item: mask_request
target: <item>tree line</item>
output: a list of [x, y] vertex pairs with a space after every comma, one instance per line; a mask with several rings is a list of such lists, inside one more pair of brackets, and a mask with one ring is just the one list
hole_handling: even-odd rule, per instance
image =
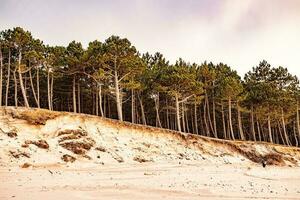
[[91, 114], [136, 123], [203, 135], [211, 137], [235, 140], [242, 140], [263, 141], [280, 144], [298, 146], [300, 138], [299, 109], [300, 90], [297, 77], [289, 73], [286, 67], [272, 67], [267, 61], [263, 60], [242, 78], [229, 66], [223, 63], [204, 62], [200, 64], [186, 62], [182, 59], [178, 59], [175, 64], [171, 64], [160, 52], [152, 55], [148, 53], [142, 54], [132, 45], [128, 39], [115, 36], [110, 37], [103, 42], [96, 40], [89, 43], [87, 48], [83, 48], [81, 42], [71, 41], [67, 47], [45, 45], [41, 40], [34, 38], [29, 31], [18, 27], [0, 32], [0, 106], [19, 106], [45, 108], [52, 110]]

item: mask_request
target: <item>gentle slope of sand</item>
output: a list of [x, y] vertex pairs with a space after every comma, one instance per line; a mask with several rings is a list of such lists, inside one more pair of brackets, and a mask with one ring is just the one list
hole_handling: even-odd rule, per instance
[[300, 195], [300, 172], [299, 168], [281, 167], [271, 167], [263, 168], [259, 166], [251, 165], [246, 166], [235, 164], [214, 164], [205, 162], [196, 164], [191, 162], [178, 164], [174, 163], [158, 163], [128, 164], [108, 165], [93, 167], [76, 168], [72, 167], [67, 168], [54, 166], [50, 167], [29, 169], [11, 168], [0, 168], [1, 183], [0, 188], [0, 199], [27, 199], [33, 200], [68, 199], [72, 200], [87, 199], [129, 199], [175, 199], [274, 199], [299, 199]]

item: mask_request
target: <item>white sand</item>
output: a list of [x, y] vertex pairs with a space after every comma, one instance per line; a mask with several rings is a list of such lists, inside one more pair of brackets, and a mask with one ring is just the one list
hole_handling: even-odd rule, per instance
[[264, 168], [252, 165], [249, 170], [246, 166], [225, 164], [217, 165], [204, 161], [200, 163], [191, 162], [182, 164], [170, 163], [125, 164], [92, 166], [87, 168], [82, 168], [78, 169], [54, 166], [53, 167], [21, 169], [19, 168], [0, 168], [0, 199], [40, 200], [61, 199], [79, 200], [80, 199], [146, 199], [203, 199], [300, 199], [300, 168], [278, 167], [270, 167]]

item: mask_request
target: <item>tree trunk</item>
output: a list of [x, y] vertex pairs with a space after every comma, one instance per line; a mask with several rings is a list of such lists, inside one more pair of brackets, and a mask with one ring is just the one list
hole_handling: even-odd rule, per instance
[[221, 109], [222, 119], [223, 129], [223, 133], [224, 139], [227, 139], [226, 126], [225, 120], [224, 107], [223, 103], [221, 101]]
[[81, 113], [81, 98], [80, 89], [80, 85], [79, 81], [77, 85], [78, 87], [78, 92], [77, 90], [78, 96], [78, 101], [77, 99], [78, 105], [78, 113]]
[[252, 136], [254, 141], [256, 141], [256, 136], [254, 135], [256, 135], [255, 131], [254, 118], [254, 111], [252, 103], [251, 106], [251, 115], [250, 113], [251, 117], [251, 130]]
[[135, 110], [135, 94], [133, 89], [131, 89], [131, 121], [132, 123], [136, 123], [135, 114], [136, 113]]
[[71, 108], [69, 95], [67, 99], [68, 112], [71, 112]]
[[191, 133], [196, 134], [195, 124], [194, 121], [195, 123], [194, 106], [192, 111], [192, 108], [190, 111], [190, 119], [191, 129], [192, 127], [191, 132]]
[[15, 107], [18, 107], [18, 83], [16, 75], [16, 70], [17, 70], [16, 68], [13, 72], [14, 82], [14, 95], [15, 103]]
[[229, 96], [228, 101], [228, 112], [229, 126], [231, 135], [233, 140], [235, 140], [233, 128], [232, 122], [232, 118], [231, 103], [231, 99]]
[[101, 117], [104, 117], [104, 115], [102, 103], [102, 87], [100, 83], [99, 86], [99, 95], [98, 93], [99, 97], [99, 104]]
[[170, 126], [171, 130], [177, 130], [176, 125], [176, 115], [174, 115], [174, 119], [173, 120], [173, 115], [171, 115], [170, 118]]
[[281, 127], [281, 125], [279, 121], [278, 122], [278, 128], [280, 135], [283, 145], [286, 145], [286, 142], [282, 134]]
[[51, 102], [51, 90], [50, 86], [51, 88], [50, 83], [50, 71], [48, 68], [47, 75], [47, 89], [48, 103], [48, 109], [51, 110], [52, 109]]
[[112, 118], [111, 109], [111, 102], [109, 98], [109, 96], [107, 96], [107, 101], [108, 113], [108, 117], [111, 118]]
[[203, 133], [204, 128], [203, 124], [203, 120], [202, 115], [203, 117], [202, 112], [202, 108], [203, 107], [199, 106], [199, 112], [200, 126], [199, 134], [202, 135]]
[[278, 130], [278, 126], [276, 129], [275, 127], [276, 133], [277, 144], [280, 144], [279, 135]]
[[141, 118], [138, 106], [136, 106], [136, 122], [137, 124], [141, 124]]
[[166, 117], [167, 129], [170, 129], [169, 114], [168, 102], [166, 99]]
[[177, 129], [180, 133], [181, 132], [181, 128], [180, 113], [180, 108], [179, 103], [178, 96], [179, 95], [175, 94], [175, 99], [176, 109], [176, 113], [177, 125]]
[[213, 105], [212, 103], [213, 107], [213, 122], [214, 130], [216, 138], [218, 138], [217, 131], [216, 119], [216, 115], [215, 100], [213, 96]]
[[196, 132], [194, 133], [199, 134], [198, 127], [197, 111], [197, 105], [195, 101], [194, 106], [194, 122], [195, 130]]
[[207, 119], [206, 114], [207, 116], [206, 111], [206, 101], [204, 101], [203, 110], [203, 118], [206, 132], [206, 136], [210, 136], [209, 125], [208, 127]]
[[238, 117], [238, 121], [239, 131], [241, 138], [241, 140], [245, 140], [244, 133], [243, 132], [243, 128], [242, 124], [241, 115], [239, 104], [237, 101], [237, 107]]
[[31, 88], [32, 88], [33, 95], [38, 108], [40, 108], [40, 107], [37, 97], [33, 83], [32, 74], [31, 75], [31, 70], [29, 70], [29, 75]]
[[53, 86], [54, 82], [53, 77], [53, 73], [51, 73], [51, 79], [50, 92], [51, 96], [50, 94], [51, 109], [52, 111], [53, 109]]
[[116, 66], [116, 60], [115, 62], [114, 78], [115, 89], [116, 101], [117, 109], [118, 119], [121, 121], [123, 121], [122, 106], [122, 101], [120, 96], [120, 92], [119, 83], [117, 71]]
[[300, 121], [299, 116], [299, 103], [297, 100], [297, 106], [296, 115], [296, 119], [297, 123], [296, 121], [297, 127], [298, 137], [300, 140], [300, 124], [299, 119]]
[[[260, 128], [260, 124], [258, 119], [256, 115], [256, 122], [258, 134], [258, 138], [261, 143], [262, 140]], [[253, 137], [255, 138], [255, 136]], [[256, 141], [257, 140], [255, 140], [255, 141]]]
[[37, 98], [39, 106], [40, 108], [40, 93], [39, 78], [39, 67], [37, 67], [37, 73], [36, 71], [37, 75], [36, 74], [37, 78], [36, 77], [37, 81], [36, 79], [37, 91]]
[[22, 74], [21, 67], [21, 63], [22, 55], [21, 50], [19, 50], [18, 63], [18, 71], [20, 84], [21, 90], [23, 96], [25, 107], [29, 108], [29, 104], [27, 98], [25, 87], [24, 87]]
[[144, 109], [143, 103], [141, 98], [139, 94], [138, 93], [138, 97], [140, 105], [142, 118], [143, 125], [147, 125], [146, 120]]
[[182, 105], [182, 124], [183, 132], [186, 132], [185, 116], [185, 107], [183, 102]]
[[230, 126], [228, 113], [226, 117], [227, 123], [227, 129], [226, 133], [227, 131], [227, 136], [228, 140], [229, 140], [233, 139], [231, 137], [231, 135]]
[[284, 112], [282, 107], [281, 112], [281, 117], [282, 121], [283, 133], [286, 140], [288, 146], [290, 146], [290, 144], [286, 129], [285, 121], [284, 116]]
[[95, 98], [95, 102], [93, 101], [95, 105], [95, 111], [97, 112], [95, 112], [98, 117], [99, 115], [99, 110], [98, 105], [99, 107], [98, 103], [99, 105], [99, 99], [98, 101], [99, 95], [96, 95], [99, 93], [98, 88], [98, 86], [97, 86], [95, 94], [94, 93], [93, 91], [93, 96], [95, 96], [94, 100]]
[[210, 110], [208, 98], [208, 97], [207, 93], [205, 96], [205, 100], [207, 105], [207, 115], [208, 117], [209, 125], [215, 138], [218, 137], [216, 135], [216, 131], [215, 133], [214, 128], [212, 124]]
[[8, 106], [8, 95], [9, 91], [10, 79], [10, 74], [11, 68], [10, 70], [11, 64], [11, 51], [9, 47], [8, 62], [8, 67], [7, 76], [6, 89], [5, 104], [5, 106]]
[[294, 120], [293, 123], [293, 133], [295, 141], [295, 146], [298, 146], [298, 141], [296, 131], [296, 124]]
[[186, 110], [185, 108], [185, 118], [186, 130], [189, 134], [190, 133], [190, 129], [188, 117], [189, 116], [188, 107], [187, 109], [185, 105]]
[[104, 93], [103, 98], [103, 117], [106, 117], [107, 115], [107, 100], [108, 102], [107, 98], [108, 100], [108, 95], [105, 95]]
[[77, 104], [76, 99], [76, 78], [74, 74], [73, 79], [73, 112], [76, 113], [77, 113], [77, 107], [76, 102]]
[[271, 126], [270, 116], [268, 113], [268, 130], [270, 142], [273, 143], [272, 133]]
[[156, 126], [157, 126], [161, 128], [162, 127], [159, 113], [159, 92], [157, 95], [157, 98], [154, 98], [155, 107], [156, 113]]

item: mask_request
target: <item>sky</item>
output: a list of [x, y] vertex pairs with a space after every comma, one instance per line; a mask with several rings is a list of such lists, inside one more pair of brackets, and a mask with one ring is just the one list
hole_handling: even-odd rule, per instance
[[66, 45], [73, 40], [80, 41], [86, 47], [90, 41], [97, 40], [103, 41], [111, 35], [117, 35], [128, 38], [141, 53], [148, 52], [152, 53], [161, 52], [172, 64], [180, 57], [191, 63], [195, 62], [200, 64], [206, 60], [216, 63], [222, 62], [228, 64], [242, 76], [264, 59], [268, 61], [274, 67], [280, 66], [287, 67], [290, 72], [300, 77], [300, 0], [50, 0], [0, 0], [0, 30], [21, 26], [25, 29], [31, 31], [34, 37], [43, 40], [45, 44], [56, 45]]

